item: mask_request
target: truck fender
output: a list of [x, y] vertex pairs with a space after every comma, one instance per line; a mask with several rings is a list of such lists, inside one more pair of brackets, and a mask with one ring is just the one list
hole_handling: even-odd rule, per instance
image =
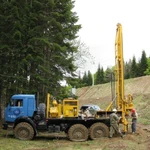
[[32, 119], [27, 116], [22, 116], [20, 117], [19, 117], [16, 119], [14, 123], [14, 127], [13, 127], [14, 129], [16, 125], [21, 122], [26, 122], [30, 124], [33, 128], [35, 132], [35, 136], [37, 133], [36, 124], [34, 123]]

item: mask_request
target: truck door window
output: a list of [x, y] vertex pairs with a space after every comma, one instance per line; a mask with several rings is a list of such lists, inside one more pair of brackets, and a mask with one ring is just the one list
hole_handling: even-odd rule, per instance
[[23, 100], [21, 99], [12, 99], [10, 102], [10, 106], [21, 107], [23, 106]]
[[23, 100], [21, 99], [17, 99], [19, 100], [16, 100], [15, 106], [20, 107], [24, 106], [23, 105]]

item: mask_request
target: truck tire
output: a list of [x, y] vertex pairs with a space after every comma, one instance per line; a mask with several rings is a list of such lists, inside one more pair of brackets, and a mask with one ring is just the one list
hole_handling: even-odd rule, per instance
[[15, 137], [18, 139], [23, 140], [30, 140], [34, 138], [35, 134], [33, 127], [28, 123], [24, 122], [20, 122], [22, 123], [17, 124], [14, 130]]
[[88, 138], [88, 130], [84, 125], [80, 124], [76, 124], [72, 126], [71, 126], [68, 131], [68, 134], [69, 140], [74, 141], [86, 141]]
[[109, 132], [109, 128], [103, 123], [95, 123], [90, 127], [89, 131], [90, 135], [90, 137], [92, 140], [97, 139], [103, 137], [108, 137]]

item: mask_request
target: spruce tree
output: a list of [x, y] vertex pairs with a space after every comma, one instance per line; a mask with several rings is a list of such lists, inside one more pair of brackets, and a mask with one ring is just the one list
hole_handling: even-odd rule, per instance
[[113, 70], [112, 72], [113, 69], [108, 67], [107, 68], [104, 73], [104, 82], [107, 83], [111, 81], [112, 77], [112, 74]]
[[124, 77], [125, 79], [129, 79], [130, 78], [131, 66], [131, 58], [128, 63], [127, 61], [124, 66], [125, 70], [124, 68]]
[[104, 83], [104, 71], [102, 66], [100, 73], [100, 82], [103, 83]]
[[135, 56], [133, 56], [132, 63], [131, 64], [131, 68], [130, 77], [133, 78], [137, 77], [138, 71], [138, 66], [137, 65]]
[[92, 75], [90, 71], [88, 71], [87, 80], [87, 85], [90, 86], [92, 85], [92, 80], [93, 82], [92, 78], [93, 80]]
[[139, 70], [138, 69], [139, 73], [138, 71], [139, 75], [140, 76], [144, 76], [145, 75], [144, 72], [146, 71], [147, 67], [148, 67], [146, 54], [144, 50], [142, 51], [142, 55], [138, 66]]
[[147, 58], [147, 62], [148, 66], [145, 72], [143, 73], [146, 75], [150, 75], [150, 58]]
[[88, 86], [88, 77], [86, 71], [85, 71], [83, 76], [82, 81], [83, 86]]
[[100, 64], [98, 64], [98, 68], [96, 74], [95, 85], [100, 84], [101, 84], [101, 71]]

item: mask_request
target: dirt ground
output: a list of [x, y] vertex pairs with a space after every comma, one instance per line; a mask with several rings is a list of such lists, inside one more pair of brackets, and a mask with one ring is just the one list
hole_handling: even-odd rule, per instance
[[117, 150], [124, 149], [122, 150], [126, 149], [129, 150], [133, 149], [140, 150], [149, 150], [150, 148], [150, 127], [148, 126], [143, 125], [139, 124], [137, 126], [137, 132], [134, 134], [131, 133], [131, 131], [128, 132], [124, 138], [125, 139], [119, 140], [119, 137], [115, 137], [109, 140], [113, 141], [111, 142], [105, 146], [106, 147], [102, 149], [108, 149], [113, 150], [113, 149]]
[[[83, 142], [79, 143], [80, 142], [76, 143], [80, 145], [80, 147], [76, 149], [80, 150], [84, 149], [97, 150], [136, 150], [150, 150], [150, 127], [138, 124], [137, 128], [137, 132], [134, 134], [133, 134], [130, 132], [129, 131], [123, 139], [120, 137], [116, 136], [110, 139], [108, 138], [104, 138], [94, 141], [93, 144], [91, 144], [87, 142]], [[61, 140], [57, 143], [62, 147], [66, 147], [66, 150], [68, 146], [68, 150], [70, 149], [69, 147], [70, 141], [66, 140]], [[41, 149], [44, 150], [49, 150], [47, 149]]]
[[[6, 150], [4, 149], [11, 150], [17, 150], [21, 149], [28, 150], [56, 150], [54, 149], [61, 150], [149, 150], [150, 148], [150, 126], [143, 125], [138, 123], [137, 128], [137, 132], [134, 134], [132, 134], [129, 129], [129, 131], [123, 139], [121, 137], [117, 136], [114, 137], [110, 139], [107, 137], [96, 140], [89, 140], [85, 142], [73, 142], [69, 141], [65, 134], [55, 134], [48, 135], [42, 134], [36, 137], [35, 138], [34, 140], [30, 141], [21, 141], [14, 138], [13, 134], [9, 132], [6, 135], [6, 132], [1, 132], [2, 130], [0, 129], [0, 150]], [[9, 142], [12, 144], [11, 148], [6, 146]], [[23, 145], [22, 146], [22, 147], [19, 146]], [[42, 146], [43, 143], [43, 148]]]

